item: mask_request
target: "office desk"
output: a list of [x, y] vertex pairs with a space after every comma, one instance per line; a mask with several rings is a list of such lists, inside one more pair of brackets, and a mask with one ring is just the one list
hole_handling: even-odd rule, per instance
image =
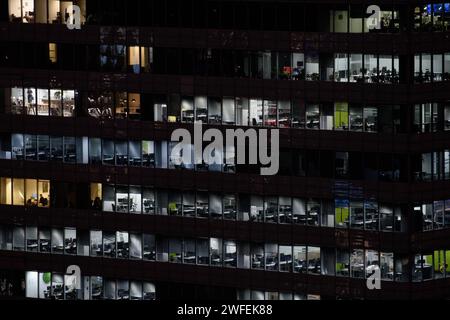
[[53, 247], [53, 251], [58, 251], [62, 252], [64, 250], [64, 246], [62, 245], [54, 245]]
[[141, 158], [139, 157], [133, 157], [135, 158], [131, 158], [130, 161], [130, 165], [135, 166], [140, 166], [141, 164]]
[[184, 207], [183, 212], [184, 215], [187, 216], [195, 216], [196, 211], [195, 208], [188, 208]]
[[236, 261], [236, 258], [228, 258], [223, 260], [224, 263], [228, 263], [228, 264], [232, 263]]
[[118, 203], [117, 204], [116, 211], [119, 212], [128, 212], [129, 207], [129, 203], [124, 203], [122, 200], [124, 199], [119, 199]]
[[114, 157], [112, 156], [106, 156], [106, 154], [103, 158], [103, 162], [107, 164], [110, 163], [108, 164], [113, 164], [114, 162]]
[[102, 294], [102, 289], [100, 288], [93, 288], [92, 290], [92, 294], [91, 294], [94, 299], [94, 297], [96, 298], [100, 297]]
[[225, 210], [224, 213], [224, 217], [227, 219], [236, 219], [236, 214], [237, 214], [236, 210]]
[[149, 260], [155, 260], [156, 254], [154, 251], [145, 251], [145, 249], [143, 254], [144, 258], [144, 259]]
[[343, 276], [348, 276], [349, 274], [349, 270], [348, 268], [344, 268], [342, 269], [337, 271]]
[[185, 262], [188, 263], [195, 263], [196, 261], [196, 256], [194, 255], [188, 255], [190, 256], [185, 256], [184, 259]]
[[38, 244], [36, 243], [31, 244], [27, 245], [28, 250], [33, 249], [37, 249], [38, 248]]
[[67, 251], [71, 249], [76, 249], [77, 247], [77, 245], [75, 244], [68, 244], [64, 249]]
[[292, 262], [292, 260], [283, 260], [279, 262], [280, 266], [284, 266], [285, 265], [293, 263]]

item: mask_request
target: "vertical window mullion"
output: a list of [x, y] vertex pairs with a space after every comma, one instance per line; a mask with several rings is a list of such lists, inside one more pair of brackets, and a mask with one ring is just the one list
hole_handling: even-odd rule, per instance
[[425, 75], [423, 71], [423, 60], [422, 60], [423, 58], [422, 53], [419, 53], [419, 58], [420, 56], [419, 63], [420, 61], [419, 66], [420, 66], [419, 69], [419, 73], [421, 80], [422, 84], [425, 80], [425, 76], [424, 78]]
[[25, 115], [27, 114], [26, 103], [27, 105], [28, 96], [25, 95], [25, 89], [23, 85], [24, 84], [22, 81], [22, 101], [23, 99], [21, 114]]
[[351, 54], [349, 53], [347, 53], [347, 82], [350, 82], [350, 76], [351, 78], [350, 69], [350, 60]]
[[[431, 74], [430, 75], [430, 82], [433, 83], [435, 82], [434, 71], [434, 62], [435, 54], [432, 52], [431, 51], [430, 58], [430, 70]], [[433, 20], [434, 20], [434, 16], [432, 19], [432, 23], [434, 23]], [[434, 30], [434, 26], [433, 24], [433, 28]]]
[[52, 99], [51, 94], [51, 90], [50, 88], [46, 91], [48, 91], [48, 101], [47, 114], [44, 116], [50, 116], [51, 100]]
[[346, 27], [347, 33], [350, 33], [350, 18], [351, 10], [350, 3], [347, 7], [347, 29]]

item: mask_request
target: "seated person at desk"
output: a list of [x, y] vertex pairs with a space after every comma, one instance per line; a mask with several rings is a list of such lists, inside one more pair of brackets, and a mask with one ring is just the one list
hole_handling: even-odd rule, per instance
[[27, 200], [26, 206], [32, 207], [33, 206], [38, 206], [38, 204], [37, 199], [33, 198], [31, 198]]
[[21, 17], [17, 17], [15, 14], [11, 14], [11, 21], [14, 22], [22, 22], [22, 18]]
[[297, 67], [293, 69], [292, 75], [292, 79], [297, 80], [304, 80], [305, 75], [304, 70], [299, 66], [297, 66]]
[[39, 205], [43, 207], [47, 207], [48, 205], [48, 199], [43, 197], [42, 193], [41, 195], [40, 193]]
[[100, 198], [98, 197], [96, 197], [95, 200], [94, 200], [92, 205], [93, 209], [98, 210], [102, 210], [102, 202]]
[[29, 23], [33, 23], [34, 21], [34, 12], [26, 12], [25, 16], [24, 17], [25, 22], [24, 20], [24, 22]]

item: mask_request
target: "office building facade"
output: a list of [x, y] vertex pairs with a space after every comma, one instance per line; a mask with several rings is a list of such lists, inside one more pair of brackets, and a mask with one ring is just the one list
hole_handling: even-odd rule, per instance
[[[63, 299], [162, 300], [173, 299], [274, 300], [395, 299], [450, 298], [450, 3], [410, 0], [317, 0], [313, 1], [143, 0], [4, 0], [0, 6], [0, 299]], [[223, 164], [180, 164], [171, 135], [178, 127], [193, 132], [196, 120], [213, 129], [279, 129], [280, 138], [280, 166], [277, 176], [262, 176], [257, 165], [231, 164], [236, 155], [236, 147], [222, 154]], [[376, 269], [380, 271], [381, 289], [371, 290], [366, 283]], [[80, 9], [80, 29], [67, 26], [74, 5]], [[81, 269], [80, 288], [74, 286], [74, 277], [65, 273], [70, 265]]]

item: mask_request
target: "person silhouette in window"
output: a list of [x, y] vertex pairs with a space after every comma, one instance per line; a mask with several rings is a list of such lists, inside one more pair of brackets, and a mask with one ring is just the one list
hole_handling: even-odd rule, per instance
[[43, 197], [42, 193], [41, 195], [40, 193], [40, 198], [39, 203], [42, 207], [46, 207], [48, 204], [48, 199]]

